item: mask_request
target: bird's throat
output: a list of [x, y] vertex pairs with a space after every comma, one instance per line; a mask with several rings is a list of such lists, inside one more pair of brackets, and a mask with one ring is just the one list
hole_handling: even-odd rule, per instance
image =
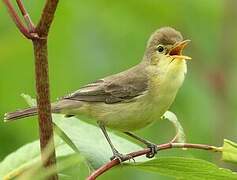
[[166, 67], [164, 67], [163, 71], [155, 72], [150, 72], [150, 74], [154, 74], [149, 77], [150, 80], [149, 83], [149, 94], [157, 112], [161, 117], [165, 111], [167, 111], [170, 106], [174, 100], [176, 95], [184, 80], [186, 72], [187, 69], [185, 60], [175, 60]]

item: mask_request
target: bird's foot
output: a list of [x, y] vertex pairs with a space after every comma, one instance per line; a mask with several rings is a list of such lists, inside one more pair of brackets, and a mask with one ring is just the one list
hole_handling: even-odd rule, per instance
[[149, 153], [146, 154], [146, 157], [149, 158], [153, 158], [157, 153], [159, 149], [158, 148], [156, 144], [150, 143], [146, 145], [148, 146], [147, 147], [151, 149]]
[[133, 159], [134, 163], [135, 161], [132, 156], [128, 155], [126, 155], [122, 154], [117, 151], [112, 154], [114, 154], [110, 159], [110, 160], [117, 159], [118, 159], [121, 164], [123, 161], [129, 160], [130, 162], [130, 159]]

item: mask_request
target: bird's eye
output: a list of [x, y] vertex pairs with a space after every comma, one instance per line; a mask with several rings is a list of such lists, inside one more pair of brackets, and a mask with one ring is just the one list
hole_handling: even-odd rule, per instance
[[157, 47], [157, 51], [161, 53], [162, 52], [166, 49], [161, 45], [158, 45]]

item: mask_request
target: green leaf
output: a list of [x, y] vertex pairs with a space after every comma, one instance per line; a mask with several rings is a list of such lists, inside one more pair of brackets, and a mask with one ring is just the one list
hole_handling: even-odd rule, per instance
[[[33, 179], [36, 180], [43, 180], [48, 179], [53, 173], [54, 175], [56, 171], [60, 173], [68, 169], [71, 169], [75, 167], [77, 168], [77, 173], [75, 177], [74, 175], [74, 179], [75, 179], [79, 178], [79, 174], [81, 171], [80, 169], [81, 163], [85, 160], [77, 153], [74, 154], [58, 158], [57, 159], [57, 169], [56, 169], [52, 167], [48, 167], [46, 170], [39, 162], [39, 166], [35, 165], [30, 169], [25, 172], [25, 173], [18, 177], [19, 180]], [[73, 175], [72, 176], [71, 174], [67, 176], [72, 179]], [[37, 173], [37, 177], [36, 175]]]
[[[40, 160], [40, 153], [39, 142], [38, 140], [31, 143], [25, 145], [20, 148], [16, 151], [8, 155], [0, 164], [0, 179], [11, 179], [14, 177], [21, 175], [22, 173], [38, 164], [37, 168], [41, 166], [39, 166]], [[66, 144], [59, 137], [55, 136], [55, 144], [57, 157], [62, 157], [74, 154], [74, 151]]]
[[134, 167], [147, 171], [159, 173], [159, 174], [174, 177], [180, 179], [191, 180], [189, 179], [196, 180], [221, 180], [225, 179], [232, 180], [237, 180], [237, 173], [230, 171], [230, 170], [217, 167], [216, 165], [206, 161], [198, 159], [179, 157], [167, 157], [165, 158], [159, 158], [142, 163], [130, 164], [129, 163], [128, 167]]
[[[98, 127], [82, 121], [75, 117], [65, 118], [64, 115], [56, 114], [52, 114], [54, 124], [55, 123], [58, 135], [76, 152], [80, 152], [86, 159], [89, 165], [92, 169], [96, 169], [110, 160], [111, 155], [112, 157], [112, 152], [109, 145], [106, 140], [101, 131]], [[141, 146], [131, 142], [109, 131], [108, 133], [113, 143], [119, 152], [124, 153], [128, 153], [137, 150], [141, 149]], [[28, 95], [22, 95], [30, 106], [35, 105], [35, 100]], [[148, 160], [144, 157], [140, 157], [136, 158], [137, 162]]]
[[71, 141], [71, 139], [62, 131], [64, 130], [61, 130], [54, 122], [54, 132], [62, 138], [66, 144], [67, 144], [75, 151], [73, 152], [78, 152], [79, 154], [79, 151], [75, 144]]
[[36, 106], [37, 102], [36, 103], [36, 99], [30, 98], [32, 97], [26, 94], [22, 93], [21, 95], [24, 99], [28, 105], [32, 107], [32, 106]]
[[[62, 130], [73, 143], [79, 151], [86, 159], [92, 169], [96, 169], [110, 160], [111, 155], [112, 157], [112, 152], [109, 145], [106, 140], [99, 128], [95, 126], [82, 121], [74, 117], [70, 118], [66, 118], [62, 115], [58, 115], [54, 114], [53, 119], [54, 123]], [[139, 145], [133, 143], [123, 138], [118, 136], [111, 132], [108, 133], [114, 145], [118, 151], [125, 154], [134, 151], [141, 149]], [[143, 161], [148, 160], [144, 157], [138, 157], [135, 161]]]
[[178, 120], [178, 119], [174, 113], [170, 111], [166, 111], [162, 118], [170, 121], [174, 126], [176, 130], [176, 134], [175, 139], [174, 137], [175, 142], [184, 143], [186, 142], [186, 139], [184, 131], [182, 126]]
[[222, 150], [222, 160], [230, 162], [237, 163], [237, 143], [235, 143], [229, 140], [225, 139], [224, 140], [224, 144]]

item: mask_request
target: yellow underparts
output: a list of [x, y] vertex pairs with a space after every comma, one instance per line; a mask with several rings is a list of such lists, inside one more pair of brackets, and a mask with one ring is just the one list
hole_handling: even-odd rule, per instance
[[174, 60], [167, 63], [167, 61], [160, 61], [159, 67], [161, 67], [162, 71], [157, 70], [157, 65], [147, 67], [147, 72], [149, 75], [149, 86], [148, 90], [144, 92], [144, 94], [128, 102], [110, 104], [100, 103], [84, 103], [78, 110], [78, 114], [85, 115], [89, 115], [89, 117], [104, 124], [107, 127], [118, 130], [123, 131], [131, 131], [139, 129], [144, 127], [148, 125], [154, 121], [159, 119], [168, 109], [174, 100], [178, 90], [183, 82], [186, 71], [186, 64], [185, 60]]

